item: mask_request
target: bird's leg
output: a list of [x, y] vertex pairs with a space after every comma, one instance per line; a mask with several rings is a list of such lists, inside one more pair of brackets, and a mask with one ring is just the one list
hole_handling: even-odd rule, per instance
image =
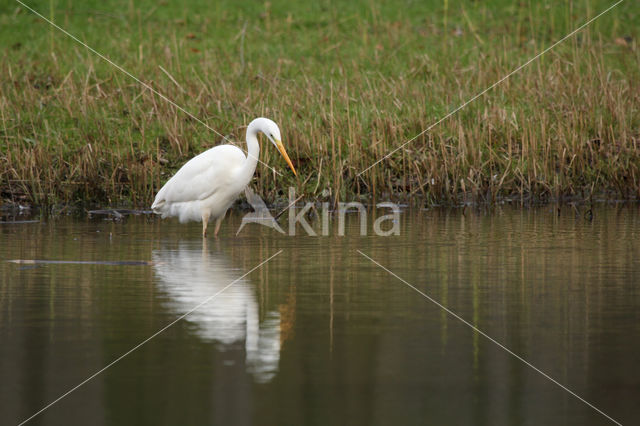
[[203, 212], [202, 214], [203, 230], [202, 234], [203, 238], [207, 236], [207, 229], [209, 218], [210, 216], [208, 212]]
[[217, 219], [216, 220], [214, 232], [214, 236], [217, 237], [218, 232], [222, 222], [223, 218], [224, 217], [220, 217]]
[[216, 219], [215, 227], [214, 232], [214, 236], [217, 237], [218, 232], [222, 222], [226, 214], [226, 210], [220, 217]]

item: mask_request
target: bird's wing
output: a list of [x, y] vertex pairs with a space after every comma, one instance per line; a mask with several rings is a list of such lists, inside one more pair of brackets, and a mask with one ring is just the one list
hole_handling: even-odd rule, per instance
[[160, 206], [166, 202], [170, 203], [194, 201], [207, 198], [220, 189], [232, 184], [233, 175], [236, 168], [242, 166], [246, 158], [241, 149], [232, 145], [220, 145], [206, 151], [189, 160], [159, 191], [152, 206]]

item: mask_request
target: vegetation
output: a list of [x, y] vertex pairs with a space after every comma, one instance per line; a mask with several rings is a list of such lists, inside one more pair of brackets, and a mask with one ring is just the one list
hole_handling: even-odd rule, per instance
[[[314, 2], [265, 2], [145, 0], [31, 0], [26, 3], [175, 102], [214, 129], [244, 147], [244, 128], [255, 116], [268, 116], [280, 124], [285, 144], [299, 173], [295, 179], [275, 150], [263, 144], [260, 160], [279, 169], [281, 177], [259, 164], [254, 181], [257, 191], [271, 201], [286, 197], [288, 185], [309, 199], [370, 197], [419, 200], [426, 203], [454, 203], [508, 198], [545, 200], [601, 195], [634, 199], [640, 195], [640, 51], [637, 46], [640, 12], [631, 0], [622, 3], [589, 26], [360, 176], [363, 170], [613, 3], [609, 0], [554, 2], [490, 2], [325, 0]], [[160, 186], [188, 159], [223, 139], [15, 2], [0, 7], [0, 190], [2, 199], [39, 204], [85, 202], [148, 207]]]

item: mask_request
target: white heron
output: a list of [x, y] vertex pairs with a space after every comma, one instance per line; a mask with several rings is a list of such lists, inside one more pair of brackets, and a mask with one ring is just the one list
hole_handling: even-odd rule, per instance
[[158, 192], [152, 206], [152, 210], [163, 218], [170, 217], [178, 217], [180, 222], [203, 221], [203, 237], [207, 235], [207, 227], [209, 220], [216, 219], [214, 234], [217, 236], [222, 221], [228, 209], [249, 183], [255, 171], [260, 150], [257, 135], [260, 131], [275, 145], [295, 175], [295, 169], [281, 141], [280, 130], [276, 123], [266, 118], [256, 118], [247, 126], [246, 137], [248, 156], [245, 156], [241, 149], [232, 145], [222, 145], [216, 146], [194, 157], [181, 167], [178, 171]]

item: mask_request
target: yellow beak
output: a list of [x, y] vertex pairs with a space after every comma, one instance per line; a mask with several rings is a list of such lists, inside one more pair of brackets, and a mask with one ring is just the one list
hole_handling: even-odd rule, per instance
[[276, 145], [279, 151], [284, 158], [291, 169], [296, 177], [297, 175], [296, 171], [283, 145], [281, 141], [280, 140], [276, 140]]

